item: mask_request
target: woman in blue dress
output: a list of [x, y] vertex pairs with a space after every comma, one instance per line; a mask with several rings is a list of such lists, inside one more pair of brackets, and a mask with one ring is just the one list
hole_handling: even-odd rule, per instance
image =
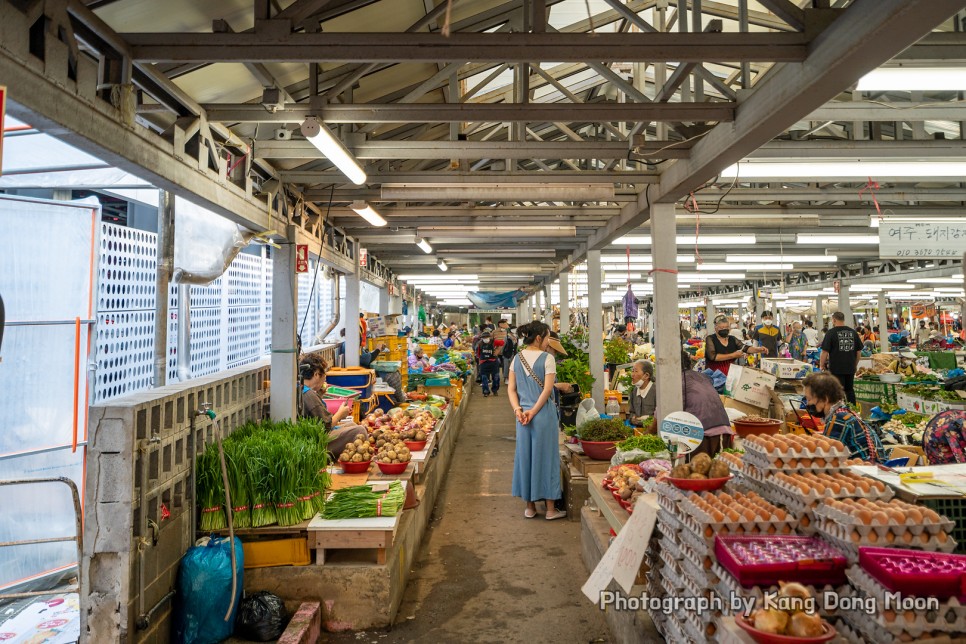
[[561, 497], [561, 483], [558, 441], [559, 422], [557, 412], [551, 399], [556, 377], [555, 359], [546, 351], [550, 338], [550, 329], [546, 324], [536, 321], [519, 327], [518, 335], [525, 347], [514, 357], [508, 383], [508, 395], [516, 417], [516, 447], [512, 485], [512, 494], [526, 501], [525, 518], [534, 518], [537, 513], [536, 501], [544, 500], [546, 504], [546, 520], [565, 518], [567, 512], [555, 510], [555, 500]]

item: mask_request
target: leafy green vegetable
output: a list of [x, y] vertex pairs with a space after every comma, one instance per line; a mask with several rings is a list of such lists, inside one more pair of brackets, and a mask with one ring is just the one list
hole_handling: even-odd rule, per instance
[[746, 453], [742, 450], [737, 448], [726, 448], [720, 451], [723, 453], [727, 453], [742, 454]]
[[580, 360], [575, 358], [568, 358], [561, 361], [557, 364], [557, 381], [563, 383], [576, 384], [581, 392], [591, 392], [595, 380], [594, 376], [589, 373], [589, 363]]
[[617, 444], [617, 448], [623, 452], [634, 450], [638, 450], [651, 453], [663, 452], [667, 450], [667, 446], [663, 440], [657, 436], [653, 435], [642, 435], [638, 436], [632, 436]]
[[623, 364], [630, 362], [630, 353], [632, 349], [631, 345], [620, 338], [615, 338], [604, 342], [604, 359], [606, 363]]
[[624, 425], [622, 421], [615, 419], [595, 419], [586, 422], [578, 427], [578, 435], [581, 440], [593, 442], [620, 441], [630, 436], [634, 430], [631, 427]]
[[577, 427], [573, 425], [563, 425], [562, 430], [566, 436], [577, 436]]

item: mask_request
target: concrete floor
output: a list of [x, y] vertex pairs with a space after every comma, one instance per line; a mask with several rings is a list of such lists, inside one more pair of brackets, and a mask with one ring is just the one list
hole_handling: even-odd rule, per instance
[[546, 521], [542, 513], [535, 519], [523, 518], [524, 502], [510, 495], [516, 428], [504, 388], [497, 397], [483, 398], [478, 387], [471, 398], [453, 459], [396, 620], [392, 629], [325, 636], [328, 642], [373, 642], [381, 644], [474, 642], [480, 644], [563, 642], [575, 644], [612, 641], [602, 613], [583, 596], [579, 589], [588, 576], [580, 556], [580, 523], [567, 520]]

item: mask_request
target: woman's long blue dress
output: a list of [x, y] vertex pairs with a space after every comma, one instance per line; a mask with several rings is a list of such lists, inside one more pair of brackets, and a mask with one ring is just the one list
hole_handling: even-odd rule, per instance
[[[558, 441], [559, 421], [555, 406], [551, 397], [526, 427], [516, 422], [516, 446], [512, 484], [512, 494], [529, 502], [544, 499], [554, 500], [561, 497], [561, 478]], [[518, 353], [513, 362], [517, 393], [520, 405], [525, 410], [532, 408], [540, 397], [543, 388], [538, 386], [522, 364]], [[530, 368], [542, 383], [546, 375], [545, 368], [547, 353], [542, 353]]]

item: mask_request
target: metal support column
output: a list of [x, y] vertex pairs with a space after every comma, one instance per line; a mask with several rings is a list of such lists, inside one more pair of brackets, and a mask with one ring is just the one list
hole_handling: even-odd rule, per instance
[[654, 266], [654, 298], [656, 342], [655, 349], [655, 377], [657, 385], [657, 419], [684, 408], [681, 384], [681, 359], [682, 345], [679, 330], [677, 263], [675, 237], [676, 221], [674, 204], [659, 204], [653, 205], [651, 227], [654, 237], [652, 247]]
[[817, 330], [821, 330], [824, 326], [824, 308], [825, 296], [817, 296], [815, 300], [815, 314], [814, 323]]
[[838, 302], [839, 310], [845, 317], [845, 323], [847, 326], [854, 327], [854, 319], [850, 303], [850, 289], [848, 285], [841, 285], [838, 295]]
[[559, 278], [560, 322], [560, 334], [569, 333], [570, 329], [569, 283], [569, 273], [565, 271], [561, 273]]
[[[346, 354], [345, 367], [359, 366], [360, 346], [361, 341], [359, 323], [361, 288], [361, 270], [358, 261], [354, 261], [354, 271], [345, 275], [346, 285], [345, 299], [346, 307], [345, 326], [346, 334], [345, 338]], [[359, 258], [360, 243], [356, 240], [353, 244], [353, 258]]]
[[160, 191], [158, 214], [158, 237], [157, 241], [158, 257], [156, 279], [154, 375], [153, 382], [154, 387], [162, 387], [166, 385], [167, 367], [167, 349], [168, 339], [167, 334], [169, 323], [169, 297], [170, 283], [173, 273], [174, 236], [175, 228], [175, 195], [168, 191]]
[[714, 318], [717, 313], [716, 307], [713, 303], [711, 296], [706, 297], [706, 326], [705, 335], [710, 335], [714, 333]]
[[290, 243], [285, 244], [273, 252], [271, 374], [270, 403], [272, 420], [277, 421], [296, 418], [297, 414], [296, 396], [298, 359], [296, 343], [296, 327], [298, 319], [298, 295], [296, 275], [296, 244], [297, 235], [295, 226], [288, 226], [286, 236]]
[[888, 345], [889, 326], [888, 309], [888, 302], [884, 293], [880, 293], [878, 300], [879, 315], [878, 332], [884, 350]]
[[[592, 394], [596, 407], [600, 412], [604, 412], [604, 396], [605, 386], [603, 340], [603, 312], [600, 288], [589, 287], [588, 292], [588, 322], [589, 330], [588, 334], [590, 367], [591, 373], [595, 380], [592, 390]], [[588, 284], [597, 285], [602, 283], [601, 258], [600, 250], [594, 250], [587, 253], [587, 266]]]
[[387, 316], [390, 312], [390, 297], [388, 291], [388, 287], [380, 289], [379, 293], [378, 312], [380, 316]]

